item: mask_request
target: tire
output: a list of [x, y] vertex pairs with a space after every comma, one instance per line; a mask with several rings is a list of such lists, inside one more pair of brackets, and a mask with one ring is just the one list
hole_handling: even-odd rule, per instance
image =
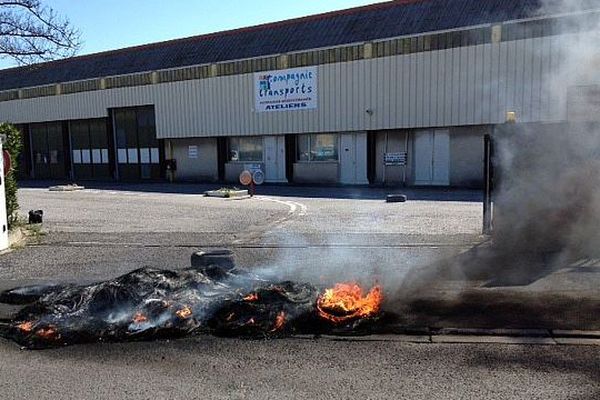
[[386, 202], [390, 203], [405, 202], [407, 201], [407, 196], [402, 194], [390, 194], [386, 196]]
[[191, 255], [191, 266], [194, 268], [201, 268], [209, 266], [218, 266], [226, 270], [232, 270], [235, 266], [233, 258], [233, 253], [228, 249], [213, 249], [215, 250], [201, 251], [196, 252]]

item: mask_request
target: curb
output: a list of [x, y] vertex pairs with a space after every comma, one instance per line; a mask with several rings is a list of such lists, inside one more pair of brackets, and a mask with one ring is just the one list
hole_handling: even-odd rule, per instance
[[437, 329], [425, 328], [415, 328], [411, 332], [354, 336], [332, 335], [294, 335], [293, 338], [318, 340], [319, 339], [342, 342], [394, 342], [424, 344], [492, 344], [515, 345], [557, 345], [600, 346], [600, 331], [564, 330], [530, 329], [472, 329], [450, 328]]

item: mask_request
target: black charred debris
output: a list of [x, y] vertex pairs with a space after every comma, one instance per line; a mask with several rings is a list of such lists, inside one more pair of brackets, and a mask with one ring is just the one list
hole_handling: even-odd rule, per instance
[[205, 265], [198, 265], [178, 271], [142, 268], [111, 280], [85, 286], [70, 285], [32, 286], [13, 289], [0, 293], [0, 303], [25, 306], [9, 320], [0, 323], [0, 335], [28, 349], [43, 349], [83, 343], [137, 341], [176, 338], [197, 334], [211, 334], [219, 336], [255, 338], [273, 338], [299, 334], [321, 334], [335, 332], [366, 332], [364, 328], [378, 320], [378, 316], [346, 320], [341, 326], [320, 317], [316, 306], [321, 290], [311, 284], [289, 282], [271, 282], [247, 271], [220, 262]]

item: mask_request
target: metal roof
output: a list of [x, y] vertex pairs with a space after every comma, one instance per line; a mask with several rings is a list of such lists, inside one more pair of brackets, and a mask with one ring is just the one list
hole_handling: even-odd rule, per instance
[[527, 18], [536, 14], [541, 0], [398, 0], [372, 5], [252, 27], [140, 46], [83, 56], [25, 67], [0, 70], [0, 90], [5, 90], [118, 75], [257, 57], [394, 37]]

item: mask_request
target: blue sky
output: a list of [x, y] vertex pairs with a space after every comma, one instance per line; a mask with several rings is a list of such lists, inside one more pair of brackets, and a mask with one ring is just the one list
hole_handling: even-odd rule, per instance
[[[259, 24], [379, 2], [374, 0], [165, 0], [44, 0], [46, 4], [67, 17], [81, 31], [84, 44], [80, 54], [84, 54], [171, 39]], [[0, 68], [9, 67], [15, 63], [4, 58], [0, 63]]]

